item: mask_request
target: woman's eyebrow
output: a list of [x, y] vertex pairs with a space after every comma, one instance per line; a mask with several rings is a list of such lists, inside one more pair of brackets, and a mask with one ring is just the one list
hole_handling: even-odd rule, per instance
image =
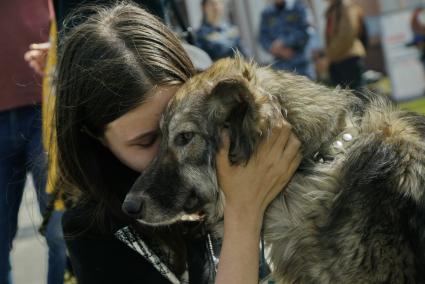
[[130, 140], [126, 141], [129, 143], [133, 143], [150, 136], [152, 135], [156, 135], [158, 131], [158, 130], [154, 129], [156, 130], [147, 131], [149, 132], [142, 133], [135, 137], [130, 139]]

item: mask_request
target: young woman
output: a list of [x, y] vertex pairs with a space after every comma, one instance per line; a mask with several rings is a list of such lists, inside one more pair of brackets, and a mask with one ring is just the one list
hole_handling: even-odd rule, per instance
[[[58, 159], [63, 185], [75, 192], [76, 200], [75, 205], [65, 213], [63, 223], [69, 252], [79, 283], [205, 283], [213, 279], [214, 266], [211, 262], [211, 248], [201, 222], [181, 223], [165, 228], [153, 228], [141, 225], [124, 214], [120, 208], [125, 195], [136, 178], [157, 154], [160, 137], [158, 123], [161, 113], [180, 85], [195, 73], [193, 66], [177, 38], [159, 21], [144, 10], [128, 4], [119, 4], [111, 8], [96, 8], [91, 10], [91, 14], [67, 34], [63, 41], [58, 66], [56, 120]], [[299, 163], [298, 140], [293, 136], [287, 123], [282, 122], [282, 126], [276, 129], [245, 167], [230, 167], [227, 157], [228, 143], [224, 134], [225, 145], [217, 158], [219, 182], [226, 195], [224, 238], [216, 283], [258, 283], [258, 274], [260, 230], [264, 211], [268, 204], [289, 180]], [[126, 236], [124, 242], [116, 238], [116, 231], [124, 232]]]

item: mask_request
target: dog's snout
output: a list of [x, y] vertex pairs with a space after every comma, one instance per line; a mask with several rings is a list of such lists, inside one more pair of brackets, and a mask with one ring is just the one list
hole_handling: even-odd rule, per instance
[[132, 217], [136, 217], [141, 213], [142, 209], [142, 201], [138, 199], [133, 198], [129, 198], [127, 197], [123, 203], [122, 208], [123, 211], [128, 215]]
[[183, 207], [184, 211], [188, 213], [192, 213], [200, 209], [200, 205], [201, 206], [199, 197], [196, 195], [195, 190], [192, 190], [191, 194], [190, 194], [185, 203]]

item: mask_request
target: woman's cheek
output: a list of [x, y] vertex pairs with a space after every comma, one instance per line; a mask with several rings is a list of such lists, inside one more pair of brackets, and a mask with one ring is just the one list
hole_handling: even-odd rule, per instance
[[150, 147], [146, 149], [144, 148], [139, 148], [136, 153], [132, 153], [131, 157], [129, 157], [132, 161], [131, 160], [131, 165], [130, 167], [134, 170], [141, 172], [147, 168], [147, 167], [157, 154], [159, 150], [159, 141], [158, 141]]

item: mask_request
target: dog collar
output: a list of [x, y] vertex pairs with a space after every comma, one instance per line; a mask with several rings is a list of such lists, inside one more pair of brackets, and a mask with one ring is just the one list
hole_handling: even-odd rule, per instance
[[354, 129], [346, 129], [346, 130], [341, 133], [341, 134], [337, 136], [336, 140], [332, 143], [331, 149], [331, 153], [335, 154], [333, 155], [338, 155], [346, 152], [349, 147], [352, 143], [354, 139], [355, 133], [354, 135], [355, 131]]
[[354, 126], [354, 125], [350, 119], [347, 123], [347, 127], [340, 133], [328, 144], [330, 146], [325, 147], [323, 152], [321, 151], [316, 152], [313, 156], [313, 161], [320, 163], [324, 163], [327, 161], [332, 161], [336, 158], [346, 154], [348, 150], [355, 140], [359, 132], [358, 127]]

